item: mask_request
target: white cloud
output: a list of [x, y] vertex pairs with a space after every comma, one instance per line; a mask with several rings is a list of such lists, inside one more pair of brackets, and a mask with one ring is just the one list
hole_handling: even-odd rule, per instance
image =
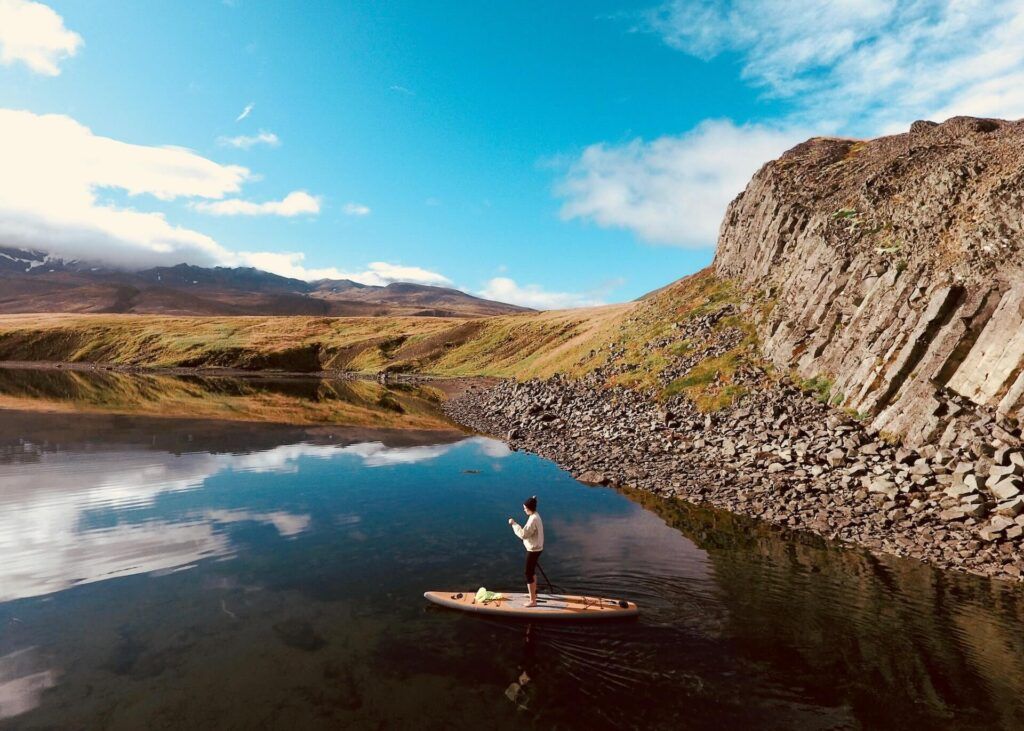
[[363, 276], [369, 276], [385, 283], [402, 282], [410, 282], [429, 285], [442, 286], [452, 285], [451, 280], [445, 276], [419, 267], [407, 266], [383, 262], [371, 262], [368, 266], [368, 271]]
[[961, 114], [1018, 118], [1024, 115], [1024, 6], [1019, 0], [993, 3], [986, 0], [846, 0], [826, 3], [815, 0], [746, 0], [691, 2], [671, 2], [648, 15], [646, 27], [660, 34], [669, 45], [706, 59], [727, 51], [741, 54], [744, 77], [774, 96], [794, 99], [800, 119], [837, 124], [868, 135], [904, 129], [916, 118], [942, 119]]
[[235, 121], [239, 122], [247, 118], [252, 112], [255, 106], [255, 102], [249, 102], [243, 109], [241, 113], [237, 116]]
[[573, 164], [555, 191], [565, 200], [561, 212], [562, 218], [591, 220], [601, 226], [628, 228], [650, 242], [689, 247], [713, 247], [721, 219], [728, 202], [743, 189], [754, 172], [766, 161], [778, 155], [808, 135], [805, 131], [756, 125], [737, 126], [727, 120], [709, 120], [684, 135], [662, 137], [649, 142], [639, 139], [620, 145], [596, 144], [588, 147]]
[[256, 135], [241, 135], [233, 137], [219, 137], [217, 141], [221, 145], [247, 150], [258, 145], [266, 145], [271, 147], [275, 147], [279, 145], [280, 141], [276, 134], [261, 129]]
[[347, 215], [360, 217], [369, 215], [371, 213], [371, 209], [366, 205], [354, 202], [348, 202], [343, 207], [343, 212]]
[[284, 276], [312, 281], [322, 279], [346, 279], [362, 284], [377, 286], [384, 286], [396, 282], [408, 282], [436, 286], [450, 286], [453, 282], [444, 275], [421, 268], [381, 262], [372, 262], [362, 271], [348, 271], [333, 267], [309, 268], [304, 265], [305, 255], [299, 252], [239, 252], [239, 259], [247, 265]]
[[136, 145], [97, 135], [70, 117], [0, 109], [0, 158], [4, 168], [0, 180], [0, 239], [5, 245], [42, 250], [58, 257], [98, 262], [130, 269], [187, 262], [198, 265], [253, 266], [280, 274], [307, 279], [348, 278], [365, 284], [384, 285], [398, 280], [446, 286], [452, 283], [446, 276], [417, 267], [377, 262], [360, 271], [348, 272], [336, 268], [306, 269], [303, 253], [244, 252], [231, 251], [206, 234], [170, 223], [164, 214], [117, 206], [100, 198], [107, 189], [125, 191], [135, 203], [146, 195], [162, 201], [202, 199], [205, 209], [219, 215], [252, 214], [294, 215], [317, 212], [321, 203], [312, 195], [298, 190], [279, 201], [256, 203], [223, 196], [240, 192], [243, 184], [253, 177], [247, 167], [222, 165], [181, 148]]
[[198, 264], [223, 263], [232, 255], [208, 235], [172, 224], [160, 213], [115, 206], [101, 201], [98, 194], [106, 189], [122, 190], [134, 198], [145, 194], [166, 202], [180, 198], [219, 198], [238, 191], [250, 174], [245, 167], [219, 164], [182, 148], [134, 145], [98, 135], [69, 117], [0, 109], [0, 155], [5, 171], [0, 177], [0, 239], [8, 245], [42, 249], [64, 257], [106, 261], [124, 266], [147, 266], [178, 263], [185, 260]]
[[599, 305], [604, 303], [600, 297], [593, 293], [546, 292], [540, 285], [532, 284], [520, 285], [510, 278], [504, 277], [497, 277], [489, 280], [487, 284], [477, 295], [489, 299], [541, 310], [561, 309]]
[[593, 221], [601, 226], [629, 228], [648, 241], [690, 247], [713, 246], [727, 202], [742, 189], [759, 166], [808, 136], [841, 132], [863, 137], [905, 131], [915, 118], [942, 120], [959, 114], [1019, 118], [1024, 111], [1024, 1], [994, 3], [978, 0], [705, 0], [677, 0], [647, 13], [640, 29], [659, 34], [668, 45], [705, 60], [724, 53], [739, 55], [743, 78], [773, 98], [786, 100], [791, 110], [771, 124], [736, 125], [726, 120], [708, 120], [684, 134], [615, 145], [597, 144], [585, 149], [556, 189], [565, 200], [562, 216]]
[[293, 191], [279, 201], [269, 201], [258, 203], [236, 198], [210, 202], [206, 201], [195, 203], [193, 207], [202, 212], [218, 216], [255, 216], [272, 215], [286, 217], [291, 217], [307, 214], [317, 214], [320, 210], [320, 199], [304, 191]]
[[62, 17], [47, 5], [27, 0], [0, 0], [0, 63], [10, 65], [20, 61], [37, 73], [52, 76], [60, 74], [59, 62], [65, 58], [75, 55], [84, 42], [81, 36], [65, 27]]
[[389, 87], [390, 90], [409, 96], [415, 96], [415, 92], [403, 86], [395, 84]]

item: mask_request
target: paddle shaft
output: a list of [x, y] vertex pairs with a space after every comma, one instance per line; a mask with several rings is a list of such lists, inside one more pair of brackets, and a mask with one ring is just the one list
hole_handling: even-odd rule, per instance
[[541, 565], [540, 561], [538, 559], [537, 566], [538, 569], [542, 575], [551, 593], [565, 593], [556, 591], [557, 588], [552, 583]]
[[[565, 590], [555, 586], [550, 580], [543, 568], [539, 560], [536, 565], [545, 580], [550, 592], [553, 594], [559, 593], [564, 595]], [[603, 597], [598, 597], [596, 600], [599, 605], [604, 600]], [[584, 604], [587, 604], [587, 597], [583, 596]]]

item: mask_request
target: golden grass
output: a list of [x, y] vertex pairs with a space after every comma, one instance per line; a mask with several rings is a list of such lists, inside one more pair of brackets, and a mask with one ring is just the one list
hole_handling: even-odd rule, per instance
[[[61, 314], [0, 316], [0, 360], [90, 362], [149, 368], [188, 367], [311, 372], [324, 370], [371, 374], [383, 371], [410, 372], [443, 376], [486, 376], [524, 379], [559, 374], [578, 378], [612, 361], [629, 366], [629, 371], [610, 379], [609, 384], [660, 389], [659, 372], [682, 353], [677, 343], [673, 350], [651, 345], [671, 332], [674, 324], [711, 312], [739, 299], [734, 285], [706, 270], [664, 287], [639, 301], [606, 306], [475, 319], [400, 317], [195, 317]], [[693, 386], [676, 387], [712, 405], [721, 404], [724, 387], [714, 394], [692, 391]]]
[[544, 376], [563, 371], [584, 354], [621, 315], [636, 305], [630, 303], [600, 308], [506, 316], [477, 320], [438, 318], [360, 318], [254, 317], [222, 318], [109, 315], [0, 315], [0, 360], [101, 363], [152, 368], [211, 367], [295, 371], [339, 370], [372, 374], [388, 368], [445, 375]]
[[695, 366], [687, 375], [672, 382], [662, 392], [663, 397], [669, 397], [682, 393], [692, 400], [699, 410], [706, 412], [718, 411], [732, 403], [745, 392], [745, 388], [733, 382], [738, 367], [745, 359], [744, 347], [737, 347], [720, 356], [704, 360]]

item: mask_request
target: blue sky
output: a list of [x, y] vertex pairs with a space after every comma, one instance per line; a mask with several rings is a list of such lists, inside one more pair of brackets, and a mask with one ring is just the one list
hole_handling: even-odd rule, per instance
[[709, 264], [723, 208], [759, 165], [810, 134], [872, 135], [900, 131], [916, 118], [957, 114], [1024, 115], [1024, 11], [1019, 3], [925, 2], [738, 2], [436, 3], [412, 2], [113, 2], [0, 0], [0, 114], [0, 129], [30, 185], [0, 184], [0, 236], [9, 241], [129, 265], [158, 263], [251, 264], [296, 276], [345, 275], [376, 283], [399, 279], [450, 284], [474, 292], [544, 308], [630, 299]]

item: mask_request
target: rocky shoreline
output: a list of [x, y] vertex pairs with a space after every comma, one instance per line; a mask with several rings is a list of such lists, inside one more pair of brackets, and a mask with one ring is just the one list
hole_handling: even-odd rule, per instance
[[888, 441], [845, 413], [826, 405], [785, 378], [769, 384], [719, 412], [703, 414], [682, 396], [659, 403], [653, 393], [621, 388], [603, 388], [596, 377], [577, 381], [557, 377], [549, 380], [473, 387], [444, 405], [448, 415], [468, 427], [506, 439], [512, 448], [534, 452], [559, 464], [585, 483], [636, 488], [698, 504], [707, 504], [782, 526], [951, 569], [1014, 581], [1024, 580], [1024, 555], [1019, 551], [1024, 530], [1024, 455], [1018, 431], [982, 412], [975, 415], [972, 440], [942, 447], [931, 444], [914, 450]]

